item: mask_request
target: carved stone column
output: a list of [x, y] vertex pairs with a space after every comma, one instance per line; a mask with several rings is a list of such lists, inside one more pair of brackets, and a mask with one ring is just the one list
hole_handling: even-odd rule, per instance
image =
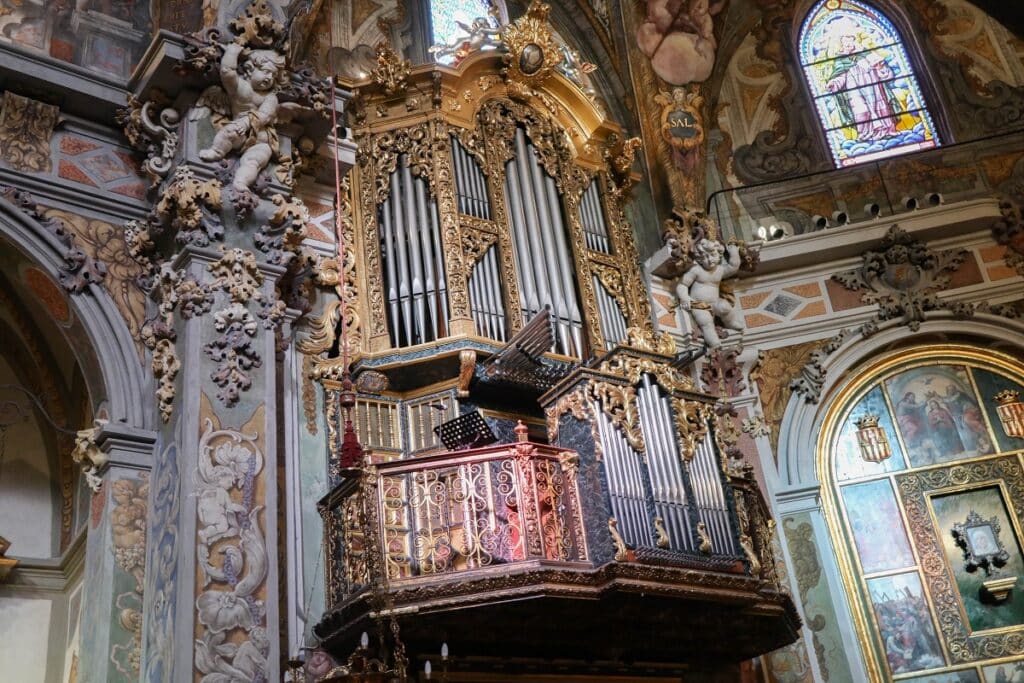
[[163, 35], [139, 71], [147, 75], [122, 117], [130, 140], [148, 156], [143, 166], [153, 179], [156, 203], [148, 219], [127, 225], [129, 250], [146, 267], [154, 311], [141, 333], [150, 352], [162, 427], [159, 452], [150, 483], [150, 517], [141, 670], [144, 681], [226, 680], [279, 681], [283, 634], [279, 632], [280, 520], [278, 461], [295, 457], [291, 439], [279, 437], [279, 402], [282, 392], [278, 350], [287, 345], [292, 321], [309, 307], [299, 293], [316, 260], [301, 247], [310, 218], [294, 191], [295, 176], [329, 132], [329, 84], [287, 64], [287, 33], [264, 0], [256, 0], [223, 31], [187, 35], [182, 45]]

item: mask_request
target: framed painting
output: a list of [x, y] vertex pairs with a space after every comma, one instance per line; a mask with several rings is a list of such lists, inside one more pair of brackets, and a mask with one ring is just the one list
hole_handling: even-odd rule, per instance
[[1012, 591], [1006, 602], [996, 603], [984, 599], [981, 589], [987, 573], [979, 568], [969, 571], [964, 548], [953, 533], [955, 524], [964, 526], [972, 511], [985, 520], [995, 519], [1000, 529], [977, 532], [974, 539], [982, 550], [996, 538], [1009, 550], [1005, 572], [1024, 572], [1020, 546], [1020, 521], [1024, 516], [1024, 470], [1017, 455], [1010, 455], [896, 475], [895, 482], [906, 513], [910, 534], [917, 549], [925, 582], [941, 628], [941, 635], [953, 664], [1024, 654], [1024, 586]]
[[963, 607], [971, 632], [1020, 626], [1024, 625], [1024, 588], [1011, 591], [1006, 599], [997, 603], [988, 598], [983, 583], [992, 576], [1024, 576], [1024, 563], [1014, 523], [1010, 519], [1001, 486], [996, 484], [975, 489], [929, 496], [937, 532], [941, 536], [943, 549]]
[[919, 575], [916, 571], [866, 580], [866, 584], [887, 660], [892, 673], [897, 674], [942, 667], [945, 663]]
[[1024, 683], [1024, 660], [1019, 661], [1003, 663], [985, 667], [982, 669], [985, 681], [985, 683]]
[[912, 467], [932, 465], [994, 453], [993, 441], [970, 376], [966, 367], [955, 365], [923, 365], [908, 369], [889, 378], [884, 382], [895, 416], [896, 425]]
[[902, 516], [891, 485], [887, 478], [867, 483], [844, 486], [841, 490], [845, 505], [848, 521], [864, 574], [915, 566], [916, 562], [910, 547]]

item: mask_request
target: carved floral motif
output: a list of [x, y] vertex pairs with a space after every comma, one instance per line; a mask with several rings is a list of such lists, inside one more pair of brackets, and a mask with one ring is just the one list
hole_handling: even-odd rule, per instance
[[966, 250], [951, 250], [935, 252], [894, 224], [886, 234], [877, 250], [868, 250], [863, 254], [861, 266], [853, 270], [835, 274], [832, 278], [852, 291], [860, 291], [862, 303], [878, 305], [877, 321], [883, 321], [899, 317], [913, 331], [917, 331], [924, 318], [925, 311], [946, 308], [959, 309], [956, 305], [942, 301], [937, 294], [948, 286], [951, 274], [959, 268], [966, 256]]

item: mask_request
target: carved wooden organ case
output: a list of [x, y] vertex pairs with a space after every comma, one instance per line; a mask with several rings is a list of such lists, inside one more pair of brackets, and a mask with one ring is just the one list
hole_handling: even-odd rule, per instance
[[[349, 110], [359, 159], [349, 181], [350, 252], [344, 270], [351, 316], [356, 404], [351, 416], [370, 465], [357, 476], [338, 469], [343, 440], [338, 357], [321, 358], [312, 373], [324, 382], [331, 491], [319, 504], [325, 521], [328, 612], [316, 632], [340, 651], [367, 610], [364, 590], [380, 576], [392, 582], [388, 598], [397, 608], [459, 598], [484, 605], [489, 567], [547, 563], [538, 574], [509, 579], [508, 592], [530, 592], [532, 582], [604, 584], [599, 568], [615, 560], [627, 582], [653, 580], [680, 599], [694, 594], [692, 582], [729, 588], [746, 604], [764, 604], [784, 628], [766, 629], [774, 648], [792, 639], [798, 621], [789, 599], [778, 594], [770, 545], [770, 520], [748, 472], [730, 467], [725, 453], [736, 440], [717, 427], [714, 398], [697, 392], [676, 366], [675, 343], [655, 333], [633, 233], [623, 211], [632, 178], [629, 155], [637, 148], [582, 90], [555, 68], [562, 54], [542, 30], [519, 40], [538, 8], [535, 2], [521, 24], [503, 28], [504, 48], [473, 52], [455, 68], [432, 64], [412, 68], [382, 48], [372, 80], [355, 88]], [[487, 388], [477, 358], [493, 363], [545, 308], [551, 320], [553, 342], [544, 367], [561, 366], [560, 375], [521, 391]], [[443, 448], [434, 428], [479, 411], [495, 434], [487, 446]], [[324, 327], [309, 351], [324, 353], [338, 344]], [[650, 618], [650, 609], [639, 599], [622, 624]], [[540, 66], [523, 60], [532, 45], [544, 44]], [[637, 658], [678, 655], [649, 651], [638, 641]], [[458, 635], [469, 650], [476, 635], [470, 627]], [[735, 648], [731, 652], [759, 652], [764, 643]], [[401, 627], [415, 639], [415, 618]], [[680, 622], [679, 639], [695, 630]]]
[[363, 353], [372, 355], [466, 335], [501, 344], [546, 305], [556, 323], [556, 353], [580, 359], [624, 341], [627, 327], [648, 323], [649, 307], [632, 231], [623, 214], [624, 193], [609, 171], [609, 160], [622, 149], [622, 134], [572, 82], [556, 73], [532, 89], [502, 76], [502, 56], [492, 51], [472, 54], [456, 70], [434, 64], [416, 68], [400, 83], [376, 83], [358, 89], [354, 102], [354, 132], [360, 159], [354, 174], [353, 216], [356, 254], [363, 255], [357, 269]]

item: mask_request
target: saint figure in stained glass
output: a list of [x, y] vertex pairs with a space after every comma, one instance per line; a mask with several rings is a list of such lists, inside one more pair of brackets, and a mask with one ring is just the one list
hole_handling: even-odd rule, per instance
[[926, 108], [918, 82], [900, 37], [893, 24], [873, 7], [855, 0], [822, 0], [812, 10], [805, 21], [800, 38], [801, 62], [834, 158], [838, 165], [843, 166], [936, 146], [939, 142], [933, 122]]

